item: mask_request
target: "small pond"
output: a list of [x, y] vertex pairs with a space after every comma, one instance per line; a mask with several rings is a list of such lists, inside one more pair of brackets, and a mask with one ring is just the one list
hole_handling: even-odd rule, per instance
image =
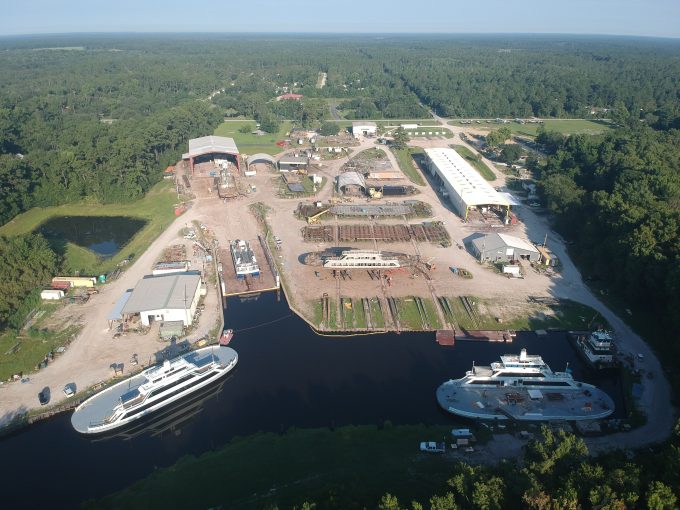
[[35, 231], [44, 235], [53, 245], [63, 242], [69, 242], [88, 249], [105, 258], [113, 256], [142, 228], [146, 225], [146, 221], [142, 219], [122, 216], [62, 216], [52, 218], [40, 225]]

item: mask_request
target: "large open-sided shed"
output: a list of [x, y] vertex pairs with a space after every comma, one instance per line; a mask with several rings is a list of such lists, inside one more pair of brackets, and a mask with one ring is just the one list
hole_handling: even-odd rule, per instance
[[425, 150], [428, 168], [431, 174], [438, 177], [452, 204], [459, 214], [467, 220], [469, 210], [473, 208], [505, 208], [506, 214], [510, 207], [510, 202], [496, 191], [485, 179], [454, 150], [449, 148], [430, 148]]
[[193, 173], [195, 160], [207, 157], [219, 158], [221, 156], [231, 156], [235, 161], [236, 165], [240, 170], [240, 158], [237, 146], [232, 138], [211, 135], [189, 140], [189, 151], [182, 156], [183, 160], [188, 160]]

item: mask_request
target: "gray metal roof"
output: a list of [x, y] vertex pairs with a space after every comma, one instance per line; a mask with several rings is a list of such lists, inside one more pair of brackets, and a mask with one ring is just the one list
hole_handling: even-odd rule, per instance
[[189, 152], [182, 155], [183, 159], [185, 159], [211, 153], [216, 153], [239, 154], [236, 144], [232, 138], [211, 135], [189, 140]]
[[122, 320], [122, 315], [121, 313], [123, 308], [129, 299], [130, 295], [132, 294], [132, 290], [128, 290], [124, 292], [116, 302], [114, 306], [108, 317], [108, 321]]
[[528, 242], [519, 238], [505, 234], [491, 233], [472, 240], [472, 243], [480, 253], [489, 250], [495, 250], [507, 247], [510, 247], [532, 252], [538, 253], [538, 250]]
[[350, 185], [354, 185], [359, 186], [365, 189], [367, 184], [363, 175], [357, 172], [345, 172], [338, 175], [338, 189], [341, 189], [345, 187]]
[[247, 160], [248, 165], [256, 163], [265, 161], [272, 164], [272, 165], [276, 165], [276, 161], [275, 158], [268, 154], [264, 153], [258, 153], [247, 157], [249, 158]]
[[279, 164], [307, 164], [309, 159], [305, 156], [284, 156], [279, 160]]
[[167, 275], [146, 277], [138, 282], [121, 311], [122, 314], [130, 314], [153, 310], [168, 309], [188, 309], [190, 306], [197, 289], [200, 284], [200, 275], [196, 274], [179, 273]]

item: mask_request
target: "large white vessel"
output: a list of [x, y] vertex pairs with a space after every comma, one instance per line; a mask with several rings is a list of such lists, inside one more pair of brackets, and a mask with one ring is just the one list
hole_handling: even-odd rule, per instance
[[592, 366], [596, 368], [604, 368], [614, 366], [614, 354], [612, 349], [613, 343], [613, 339], [610, 333], [604, 330], [599, 330], [584, 334], [572, 333], [570, 336], [574, 341], [583, 358]]
[[520, 355], [503, 355], [500, 362], [495, 362], [488, 366], [475, 366], [461, 379], [447, 381], [437, 389], [437, 399], [441, 407], [453, 414], [474, 419], [533, 421], [566, 420], [591, 420], [604, 418], [614, 412], [614, 402], [605, 392], [590, 384], [575, 381], [569, 371], [554, 373], [539, 355], [528, 355], [523, 348]]
[[333, 269], [352, 269], [350, 268], [365, 269], [400, 268], [400, 263], [397, 258], [389, 257], [385, 257], [380, 251], [364, 250], [347, 250], [342, 252], [339, 257], [326, 257], [323, 262], [323, 267]]
[[96, 394], [78, 406], [71, 418], [71, 422], [76, 431], [85, 434], [95, 434], [107, 432], [149, 415], [169, 404], [183, 398], [223, 377], [234, 368], [238, 360], [238, 355], [234, 349], [223, 346], [212, 346], [189, 352], [171, 360], [167, 360]]

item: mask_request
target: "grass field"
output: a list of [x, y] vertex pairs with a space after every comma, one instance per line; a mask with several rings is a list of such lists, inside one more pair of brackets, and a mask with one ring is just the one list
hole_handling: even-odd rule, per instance
[[397, 149], [392, 149], [400, 168], [410, 181], [417, 185], [421, 186], [425, 185], [425, 181], [419, 170], [415, 167], [413, 157], [415, 155], [423, 153], [423, 149], [418, 147], [411, 147], [413, 148]]
[[530, 310], [524, 309], [522, 315], [504, 316], [502, 324], [498, 322], [494, 313], [488, 311], [494, 309], [496, 303], [476, 297], [469, 297], [470, 301], [474, 302], [473, 308], [475, 313], [474, 319], [469, 316], [459, 297], [449, 297], [448, 300], [454, 315], [455, 322], [462, 328], [468, 330], [515, 330], [534, 331], [539, 329], [570, 330], [579, 330], [590, 329], [595, 324], [602, 324], [605, 328], [609, 327], [608, 323], [597, 311], [583, 304], [568, 300], [561, 300], [553, 304], [536, 304], [530, 307]]
[[25, 376], [37, 366], [49, 352], [61, 346], [66, 346], [77, 333], [79, 328], [74, 326], [58, 331], [53, 331], [44, 327], [45, 322], [62, 304], [42, 303], [33, 316], [37, 318], [29, 329], [22, 331], [5, 330], [0, 337], [0, 380], [6, 380], [16, 373], [23, 372]]
[[234, 510], [256, 508], [300, 508], [304, 501], [319, 503], [320, 509], [332, 502], [332, 508], [375, 508], [383, 494], [389, 492], [401, 498], [407, 497], [426, 503], [431, 494], [440, 492], [455, 468], [455, 462], [444, 456], [421, 454], [418, 449], [419, 441], [440, 440], [449, 436], [450, 426], [429, 427], [421, 425], [393, 426], [386, 424], [382, 429], [371, 426], [347, 426], [332, 431], [327, 429], [293, 429], [284, 434], [263, 433], [233, 440], [217, 451], [210, 451], [198, 457], [186, 456], [169, 468], [159, 469], [143, 480], [96, 503], [86, 504], [83, 508], [139, 508], [154, 509], [177, 508], [228, 508]]
[[242, 133], [238, 130], [247, 125], [255, 129], [256, 120], [237, 120], [224, 122], [215, 129], [214, 135], [229, 137], [233, 138], [238, 148], [241, 153], [251, 155], [259, 153], [266, 153], [272, 155], [282, 152], [283, 148], [276, 145], [276, 142], [287, 138], [292, 126], [292, 122], [282, 122], [278, 134], [267, 134], [260, 136], [249, 133]]
[[492, 170], [480, 159], [479, 161], [476, 157], [474, 153], [468, 148], [464, 146], [460, 145], [451, 145], [455, 150], [482, 175], [482, 177], [488, 181], [494, 181], [496, 177]]
[[[544, 121], [543, 125], [547, 131], [556, 131], [565, 134], [598, 134], [609, 130], [613, 127], [611, 123], [605, 120], [567, 119], [549, 119]], [[522, 124], [512, 121], [506, 124], [501, 124], [491, 121], [482, 121], [479, 123], [474, 122], [471, 124], [461, 124], [460, 120], [451, 120], [449, 124], [466, 128], [488, 130], [496, 129], [502, 126], [509, 128], [513, 134], [527, 135], [532, 137], [536, 136], [538, 129], [541, 124]]]
[[105, 260], [99, 257], [93, 252], [68, 242], [64, 255], [64, 268], [66, 272], [79, 271], [83, 274], [98, 274], [110, 272], [120, 261], [143, 253], [150, 244], [175, 218], [173, 205], [177, 204], [177, 197], [171, 182], [163, 181], [154, 186], [142, 199], [126, 204], [100, 204], [92, 202], [84, 202], [44, 208], [34, 208], [18, 216], [0, 228], [0, 235], [10, 236], [31, 232], [51, 217], [66, 216], [126, 216], [144, 219], [148, 223], [114, 256]]

